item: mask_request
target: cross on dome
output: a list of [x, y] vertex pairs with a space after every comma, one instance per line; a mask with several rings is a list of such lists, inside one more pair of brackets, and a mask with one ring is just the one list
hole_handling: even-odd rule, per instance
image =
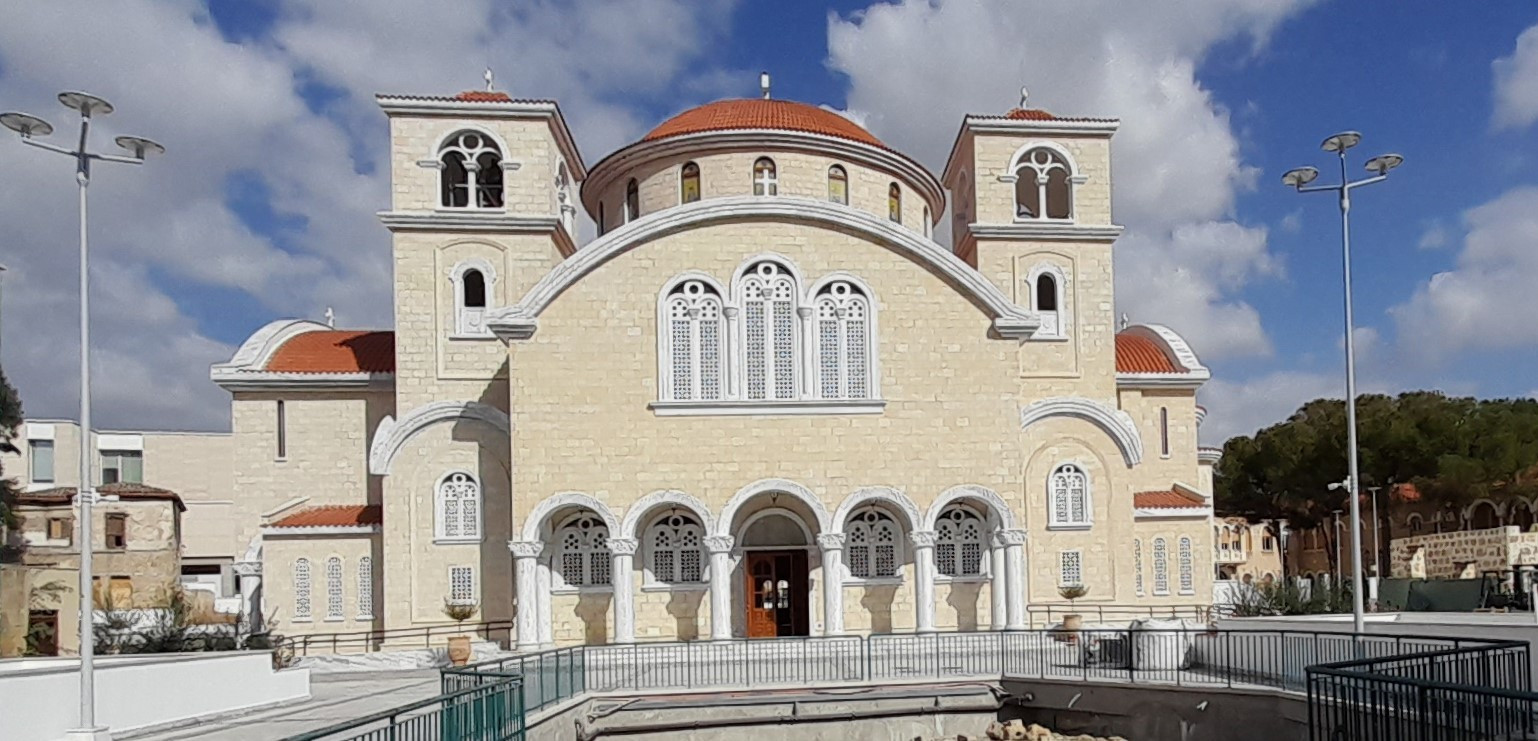
[[1028, 107], [1028, 90], [1026, 87], [1022, 86], [1020, 90], [1020, 96], [1019, 109], [1025, 109]]
[[488, 66], [485, 70], [483, 76], [485, 83], [487, 92], [492, 92], [494, 89], [494, 77], [492, 69]]

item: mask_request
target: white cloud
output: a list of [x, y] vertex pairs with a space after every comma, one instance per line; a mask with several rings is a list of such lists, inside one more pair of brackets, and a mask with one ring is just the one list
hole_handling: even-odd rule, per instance
[[1283, 232], [1290, 233], [1296, 233], [1300, 231], [1302, 226], [1302, 214], [1301, 209], [1286, 214], [1280, 222], [1278, 226]]
[[1493, 200], [1464, 212], [1463, 221], [1466, 232], [1455, 269], [1433, 275], [1405, 302], [1389, 310], [1397, 324], [1399, 343], [1413, 341], [1419, 354], [1437, 360], [1460, 350], [1538, 346], [1538, 328], [1529, 313], [1518, 308], [1533, 306], [1533, 289], [1538, 279], [1538, 185], [1512, 189]]
[[1493, 123], [1497, 129], [1522, 128], [1538, 120], [1538, 24], [1527, 29], [1518, 37], [1516, 47], [1511, 56], [1496, 59], [1492, 65], [1494, 76], [1494, 100]]
[[1439, 249], [1448, 245], [1451, 240], [1451, 236], [1445, 226], [1439, 221], [1433, 221], [1424, 231], [1417, 244], [1418, 248], [1424, 250]]
[[1021, 3], [998, 0], [908, 0], [876, 4], [847, 16], [829, 16], [830, 67], [850, 77], [848, 107], [864, 112], [874, 132], [935, 168], [941, 167], [964, 112], [1002, 112], [1016, 104], [1021, 84], [1031, 88], [1031, 103], [1067, 115], [1113, 115], [1123, 122], [1114, 144], [1117, 219], [1129, 228], [1118, 246], [1118, 308], [1138, 318], [1169, 323], [1188, 336], [1205, 356], [1265, 355], [1272, 348], [1255, 309], [1237, 296], [1252, 280], [1278, 275], [1281, 269], [1266, 247], [1265, 230], [1232, 221], [1236, 194], [1253, 186], [1258, 172], [1243, 161], [1229, 114], [1195, 78], [1199, 60], [1220, 42], [1249, 37], [1258, 48], [1275, 26], [1309, 1], [1191, 0], [1172, 12], [1168, 4], [1068, 1]]

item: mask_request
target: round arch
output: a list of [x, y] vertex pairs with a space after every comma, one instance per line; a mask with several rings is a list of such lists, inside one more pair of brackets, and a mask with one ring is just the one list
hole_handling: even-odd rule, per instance
[[923, 526], [924, 521], [915, 503], [903, 493], [895, 488], [880, 486], [860, 488], [849, 495], [841, 502], [834, 515], [832, 521], [838, 532], [842, 532], [845, 524], [858, 507], [866, 503], [877, 502], [888, 504], [906, 520], [904, 527], [911, 532]]
[[1021, 427], [1026, 429], [1044, 420], [1055, 417], [1069, 417], [1086, 421], [1098, 427], [1110, 436], [1120, 451], [1127, 466], [1131, 467], [1141, 462], [1143, 447], [1135, 422], [1127, 412], [1109, 407], [1089, 399], [1078, 397], [1053, 397], [1034, 402], [1021, 410]]
[[543, 500], [531, 510], [525, 519], [522, 534], [524, 541], [537, 541], [541, 539], [541, 527], [553, 515], [566, 507], [579, 507], [591, 510], [601, 518], [611, 534], [620, 533], [620, 522], [608, 507], [593, 497], [583, 492], [561, 492]]
[[1026, 154], [1037, 149], [1045, 149], [1061, 156], [1069, 169], [1070, 177], [1077, 184], [1083, 183], [1084, 178], [1073, 154], [1065, 147], [1054, 141], [1043, 139], [1032, 139], [1022, 144], [1012, 155], [1006, 168], [1005, 175], [1000, 176], [1000, 180], [1011, 183], [1017, 176], [1023, 159]]
[[394, 459], [409, 440], [430, 426], [443, 422], [458, 420], [471, 420], [487, 424], [506, 435], [510, 435], [511, 423], [507, 414], [496, 407], [477, 402], [451, 401], [438, 401], [422, 405], [412, 410], [398, 420], [390, 416], [385, 416], [376, 428], [369, 452], [369, 472], [374, 475], [389, 476]]
[[942, 493], [930, 506], [925, 515], [923, 529], [933, 531], [941, 513], [948, 505], [963, 499], [975, 499], [984, 503], [999, 519], [1001, 529], [1012, 529], [1016, 527], [1014, 515], [1006, 502], [993, 490], [977, 485], [966, 484], [953, 487]]
[[807, 488], [792, 481], [784, 479], [771, 478], [758, 480], [745, 486], [733, 495], [724, 507], [712, 531], [715, 536], [732, 536], [733, 522], [739, 509], [750, 500], [761, 494], [780, 493], [786, 494], [802, 502], [811, 512], [816, 520], [819, 534], [833, 532], [830, 522], [830, 515], [817, 497]]
[[648, 513], [660, 507], [669, 506], [688, 510], [698, 517], [706, 532], [715, 532], [715, 521], [707, 506], [698, 499], [684, 492], [676, 490], [659, 490], [643, 496], [627, 508], [620, 528], [616, 537], [639, 538]]

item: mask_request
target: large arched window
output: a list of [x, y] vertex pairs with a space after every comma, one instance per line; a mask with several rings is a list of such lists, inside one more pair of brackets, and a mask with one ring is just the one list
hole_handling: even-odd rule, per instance
[[361, 620], [368, 620], [373, 618], [373, 586], [372, 559], [369, 555], [359, 558], [357, 576], [357, 618]]
[[627, 182], [625, 195], [624, 208], [624, 222], [628, 223], [638, 218], [640, 209], [639, 190], [638, 181], [633, 178]]
[[799, 320], [796, 309], [799, 290], [794, 275], [784, 266], [775, 261], [765, 260], [753, 265], [741, 276], [739, 294], [742, 300], [743, 358], [746, 397], [751, 400], [785, 400], [797, 398], [796, 369], [800, 355]]
[[1016, 171], [1016, 214], [1018, 219], [1049, 219], [1066, 220], [1072, 218], [1072, 174], [1069, 164], [1061, 154], [1047, 147], [1038, 147], [1027, 152], [1020, 158]]
[[841, 165], [832, 165], [828, 171], [828, 201], [844, 205], [848, 205], [848, 178], [847, 171]]
[[333, 556], [326, 561], [326, 580], [327, 600], [326, 621], [344, 620], [343, 566], [341, 557]]
[[1167, 566], [1167, 542], [1162, 536], [1153, 540], [1153, 579], [1154, 583], [1153, 590], [1154, 594], [1158, 596], [1169, 595], [1169, 584]]
[[881, 510], [871, 507], [862, 512], [853, 513], [845, 525], [845, 556], [850, 575], [857, 579], [875, 579], [900, 577], [901, 556], [899, 530], [892, 518]]
[[698, 521], [692, 516], [675, 512], [659, 519], [647, 530], [646, 538], [648, 582], [661, 584], [698, 584], [704, 581], [703, 529]]
[[491, 278], [490, 265], [479, 259], [474, 259], [458, 264], [451, 273], [455, 296], [454, 332], [457, 337], [488, 337], [492, 336], [485, 322]]
[[888, 198], [888, 210], [889, 220], [899, 224], [902, 223], [902, 194], [900, 186], [894, 182], [889, 185]]
[[984, 572], [985, 557], [987, 550], [987, 533], [983, 518], [969, 508], [958, 504], [947, 507], [941, 514], [935, 527], [936, 535], [935, 555], [937, 571], [940, 575], [951, 577], [981, 576]]
[[436, 539], [443, 541], [478, 541], [480, 537], [481, 486], [474, 477], [464, 472], [453, 472], [442, 478], [438, 483], [435, 496], [436, 510]]
[[311, 617], [311, 568], [310, 561], [306, 558], [299, 558], [293, 562], [293, 621], [309, 621]]
[[486, 134], [475, 131], [461, 131], [449, 138], [439, 151], [440, 179], [440, 204], [447, 208], [474, 208], [495, 209], [503, 207], [503, 184], [502, 155], [496, 144]]
[[1049, 527], [1086, 527], [1092, 523], [1088, 477], [1081, 467], [1071, 463], [1058, 466], [1049, 477]]
[[774, 161], [767, 157], [761, 157], [755, 161], [753, 169], [753, 194], [760, 196], [772, 196], [777, 195], [777, 169]]
[[662, 340], [663, 380], [663, 398], [675, 400], [718, 400], [724, 397], [723, 371], [724, 365], [724, 315], [722, 299], [714, 285], [701, 280], [685, 280], [673, 286], [665, 297], [661, 314], [664, 325], [658, 330]]
[[680, 172], [680, 202], [685, 204], [699, 201], [701, 197], [701, 174], [699, 166], [693, 162], [688, 162], [683, 165]]
[[608, 586], [611, 582], [611, 552], [607, 549], [608, 531], [602, 520], [590, 513], [584, 513], [573, 517], [555, 531], [556, 552], [554, 570], [565, 587], [574, 588], [593, 586]]
[[1181, 594], [1194, 594], [1194, 558], [1192, 542], [1190, 538], [1184, 536], [1179, 539], [1178, 546], [1179, 589]]
[[817, 390], [822, 399], [862, 399], [871, 397], [871, 308], [869, 300], [861, 288], [849, 281], [835, 280], [820, 288], [814, 300], [816, 327], [817, 331], [815, 349], [818, 378]]

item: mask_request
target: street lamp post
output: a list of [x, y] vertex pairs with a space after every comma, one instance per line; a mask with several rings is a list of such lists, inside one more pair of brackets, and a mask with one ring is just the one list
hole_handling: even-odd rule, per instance
[[92, 566], [92, 508], [96, 495], [92, 482], [90, 434], [89, 293], [87, 216], [87, 193], [92, 163], [96, 161], [141, 164], [147, 156], [165, 152], [162, 146], [148, 139], [128, 136], [116, 137], [115, 144], [129, 152], [128, 156], [93, 153], [87, 147], [92, 116], [111, 114], [114, 106], [102, 99], [82, 92], [65, 92], [58, 95], [60, 103], [80, 114], [79, 140], [74, 149], [41, 141], [37, 137], [50, 135], [54, 128], [44, 120], [27, 114], [15, 112], [0, 114], [0, 125], [19, 133], [25, 144], [72, 157], [75, 161], [79, 211], [80, 393], [80, 427], [78, 505], [80, 509], [78, 536], [81, 552], [79, 575], [80, 650], [79, 715], [78, 727], [68, 732], [71, 739], [109, 739], [108, 729], [97, 725], [94, 710], [94, 616]]
[[1346, 131], [1327, 138], [1321, 145], [1324, 151], [1338, 154], [1342, 182], [1336, 185], [1310, 186], [1320, 173], [1313, 167], [1296, 168], [1283, 175], [1282, 182], [1302, 192], [1333, 192], [1338, 194], [1342, 228], [1346, 377], [1346, 398], [1348, 437], [1348, 473], [1353, 551], [1359, 555], [1353, 561], [1353, 629], [1359, 634], [1365, 631], [1361, 558], [1361, 517], [1358, 491], [1359, 485], [1354, 346], [1354, 327], [1351, 283], [1350, 233], [1349, 224], [1350, 194], [1353, 189], [1385, 180], [1388, 172], [1403, 163], [1403, 157], [1392, 153], [1373, 157], [1365, 163], [1366, 169], [1375, 175], [1356, 181], [1350, 181], [1347, 172], [1346, 151], [1360, 143], [1361, 135], [1354, 131]]

